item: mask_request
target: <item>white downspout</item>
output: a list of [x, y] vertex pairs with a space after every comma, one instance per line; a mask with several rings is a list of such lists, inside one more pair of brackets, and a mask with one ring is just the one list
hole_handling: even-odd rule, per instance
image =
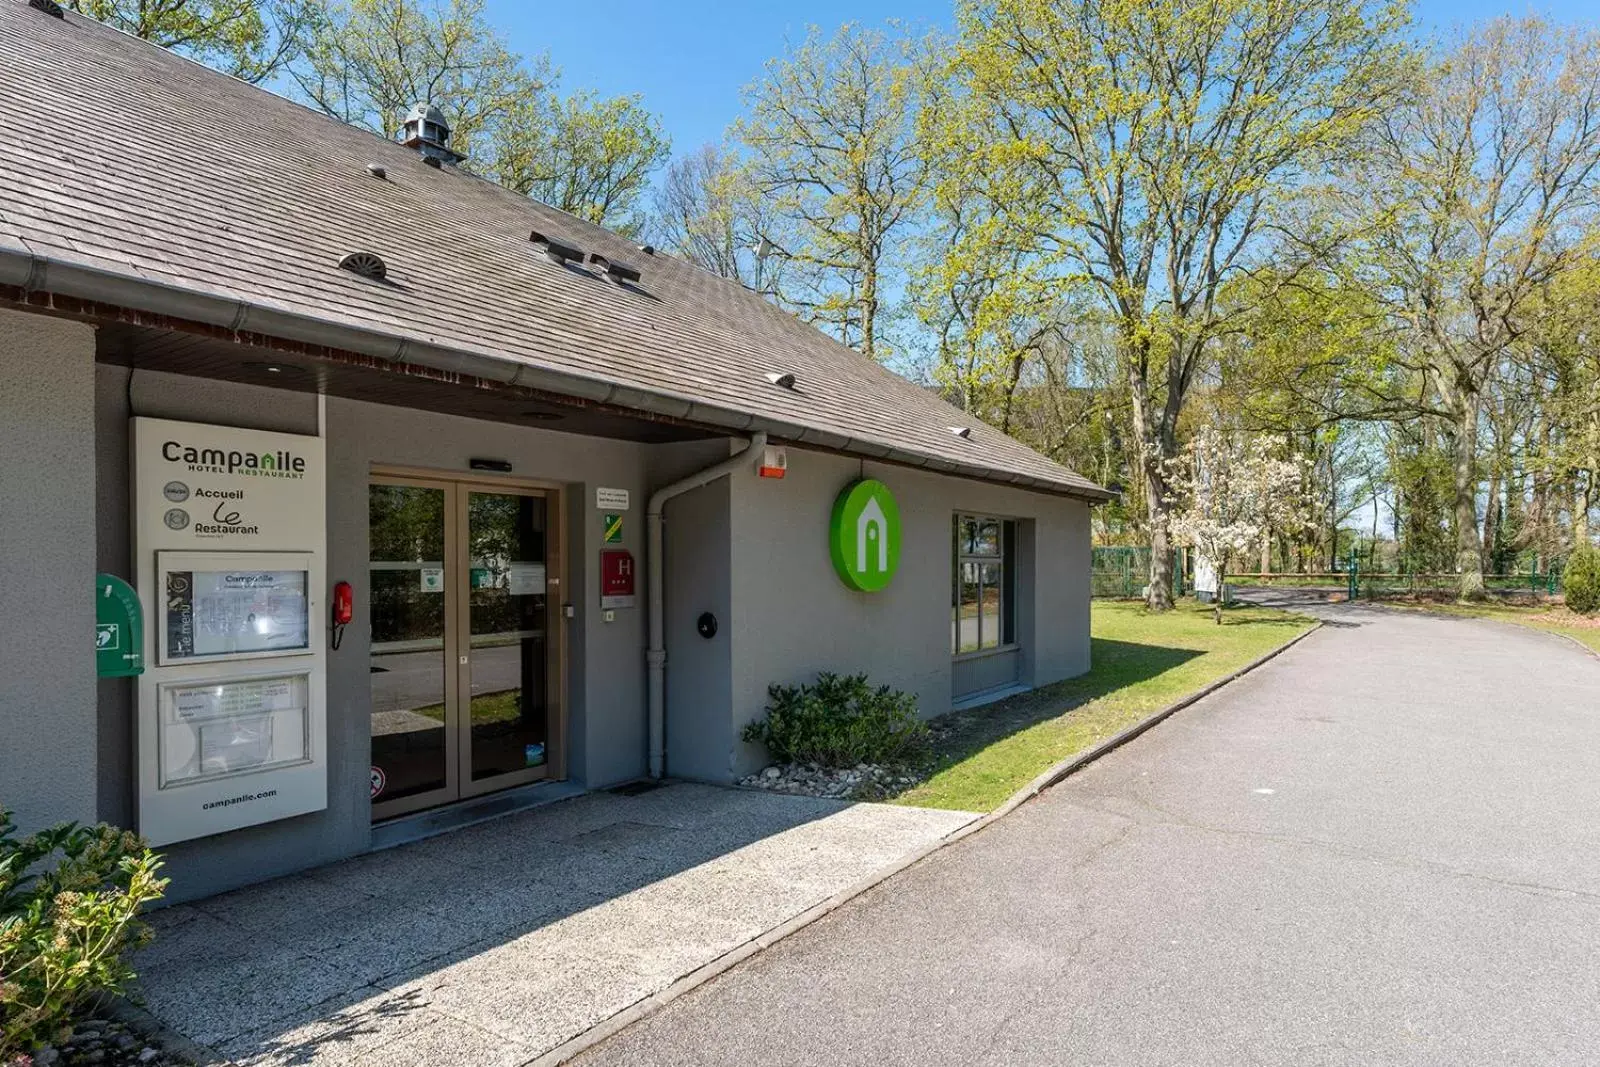
[[648, 703], [649, 775], [657, 780], [665, 776], [665, 669], [667, 657], [664, 630], [664, 608], [663, 513], [665, 504], [672, 498], [716, 480], [738, 469], [752, 454], [765, 447], [768, 437], [764, 431], [752, 436], [744, 448], [720, 462], [655, 491], [649, 499], [646, 518], [647, 528]]

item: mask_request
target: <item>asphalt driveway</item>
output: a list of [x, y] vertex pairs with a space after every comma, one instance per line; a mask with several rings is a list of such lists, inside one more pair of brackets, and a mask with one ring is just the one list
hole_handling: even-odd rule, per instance
[[1315, 609], [1332, 623], [1270, 664], [1175, 717], [983, 832], [946, 849], [587, 1054], [582, 1064], [1091, 1064], [1170, 1065], [1573, 1064], [1600, 1062], [1600, 661], [1556, 637], [1492, 623], [1341, 606]]

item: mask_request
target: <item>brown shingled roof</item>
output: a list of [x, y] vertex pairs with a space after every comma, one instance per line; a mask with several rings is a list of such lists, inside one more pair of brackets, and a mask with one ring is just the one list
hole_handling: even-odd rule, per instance
[[[731, 282], [664, 254], [648, 256], [624, 238], [458, 170], [430, 168], [416, 153], [74, 14], [59, 20], [16, 0], [0, 2], [0, 281], [85, 298], [162, 311], [180, 297], [220, 324], [262, 333], [327, 343], [437, 366], [496, 366], [502, 379], [739, 430], [766, 429], [776, 438], [1094, 499], [1109, 496], [1091, 482], [963, 413]], [[549, 262], [528, 241], [532, 231], [644, 271], [636, 289]], [[342, 256], [359, 249], [380, 255], [389, 269], [384, 283], [338, 268]], [[796, 373], [798, 389], [785, 391], [766, 379], [773, 370]], [[371, 162], [387, 170], [386, 180], [368, 173]], [[973, 426], [965, 439], [952, 426]]]

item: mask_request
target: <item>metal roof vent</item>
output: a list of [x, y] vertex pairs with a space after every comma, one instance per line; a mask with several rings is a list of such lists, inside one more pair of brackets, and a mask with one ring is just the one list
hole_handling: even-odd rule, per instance
[[641, 277], [641, 273], [638, 269], [619, 261], [613, 261], [597, 253], [590, 253], [589, 262], [599, 268], [607, 278], [618, 284], [631, 283], [637, 283]]
[[55, 18], [64, 20], [64, 11], [60, 4], [52, 0], [29, 0], [29, 7], [41, 11]]
[[561, 265], [575, 260], [581, 263], [583, 259], [583, 253], [580, 249], [563, 244], [537, 231], [533, 231], [529, 238], [530, 242], [552, 262]]
[[425, 161], [435, 166], [445, 163], [454, 164], [466, 158], [465, 154], [457, 152], [449, 147], [451, 129], [442, 111], [432, 104], [418, 103], [411, 108], [404, 121], [404, 126], [400, 136], [400, 143], [421, 153]]
[[794, 390], [797, 386], [797, 376], [791, 372], [769, 372], [765, 376], [770, 383], [787, 390]]
[[969, 426], [952, 426], [948, 428], [952, 434], [963, 439], [970, 439], [972, 435], [972, 428]]
[[379, 164], [375, 163], [369, 163], [366, 167], [367, 172], [372, 176], [381, 180], [386, 179], [387, 175], [386, 168]]
[[339, 262], [340, 267], [362, 277], [375, 280], [386, 280], [387, 269], [384, 261], [376, 254], [364, 251], [357, 251], [346, 254]]

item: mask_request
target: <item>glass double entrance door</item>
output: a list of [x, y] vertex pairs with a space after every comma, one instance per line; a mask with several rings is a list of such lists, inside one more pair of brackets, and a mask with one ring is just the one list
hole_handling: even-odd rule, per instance
[[372, 776], [373, 817], [379, 819], [560, 774], [560, 619], [559, 492], [479, 483], [404, 477], [378, 477], [369, 486]]

